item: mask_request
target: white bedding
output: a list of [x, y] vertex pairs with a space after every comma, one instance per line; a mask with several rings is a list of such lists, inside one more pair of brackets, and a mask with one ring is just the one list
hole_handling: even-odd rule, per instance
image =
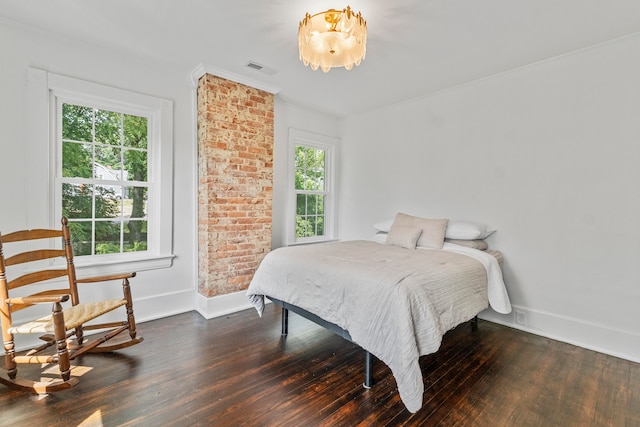
[[510, 307], [500, 270], [493, 256], [478, 250], [451, 245], [442, 249], [408, 249], [367, 241], [347, 241], [313, 245], [279, 248], [267, 255], [256, 272], [247, 292], [250, 300], [261, 316], [264, 306], [264, 296], [267, 295], [298, 306], [348, 331], [354, 342], [370, 352], [389, 366], [397, 382], [400, 397], [409, 411], [414, 412], [421, 408], [424, 389], [422, 375], [418, 361], [419, 356], [432, 353], [439, 349], [442, 337], [447, 331], [472, 318], [490, 304], [499, 312], [509, 312]]
[[487, 252], [463, 246], [445, 242], [443, 246], [443, 250], [463, 254], [474, 258], [482, 263], [487, 273], [487, 278], [488, 298], [492, 309], [501, 314], [507, 314], [511, 312], [511, 307], [510, 302], [503, 279], [502, 272], [497, 260], [494, 256]]

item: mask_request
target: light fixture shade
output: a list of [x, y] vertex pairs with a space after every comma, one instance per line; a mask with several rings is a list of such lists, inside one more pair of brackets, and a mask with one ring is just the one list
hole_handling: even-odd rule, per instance
[[307, 13], [305, 17], [300, 23], [298, 33], [299, 51], [300, 59], [305, 66], [309, 66], [314, 70], [320, 68], [326, 73], [333, 67], [344, 67], [349, 71], [354, 65], [358, 66], [365, 57], [367, 32], [366, 22], [362, 17], [360, 11], [355, 15], [348, 5], [347, 8], [341, 11], [333, 9], [313, 15]]

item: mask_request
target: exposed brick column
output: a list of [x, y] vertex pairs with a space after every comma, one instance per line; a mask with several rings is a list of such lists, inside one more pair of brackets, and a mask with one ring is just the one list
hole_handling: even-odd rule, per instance
[[273, 172], [274, 114], [274, 95], [270, 93], [211, 75], [206, 74], [200, 78], [197, 91], [198, 101], [198, 158], [199, 180], [198, 210], [199, 260], [199, 293], [207, 297], [234, 292], [246, 289], [259, 263], [271, 248]]

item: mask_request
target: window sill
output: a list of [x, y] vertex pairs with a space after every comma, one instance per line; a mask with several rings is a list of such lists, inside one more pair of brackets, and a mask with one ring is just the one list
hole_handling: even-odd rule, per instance
[[171, 267], [174, 259], [176, 255], [171, 254], [163, 255], [153, 255], [145, 254], [145, 255], [125, 257], [113, 257], [107, 260], [98, 260], [94, 258], [85, 260], [75, 257], [74, 262], [78, 277], [80, 278], [100, 275], [142, 271], [159, 269]]
[[322, 243], [326, 243], [339, 241], [339, 239], [335, 238], [325, 238], [327, 239], [322, 239], [310, 240], [302, 241], [290, 242], [286, 245], [288, 246], [292, 246], [305, 245]]

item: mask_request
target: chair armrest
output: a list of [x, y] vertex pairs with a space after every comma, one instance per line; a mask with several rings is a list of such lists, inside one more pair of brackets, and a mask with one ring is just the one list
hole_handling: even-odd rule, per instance
[[5, 299], [6, 304], [19, 305], [35, 304], [44, 303], [59, 303], [64, 302], [68, 300], [70, 296], [67, 294], [63, 295], [36, 296], [17, 297]]
[[91, 283], [107, 281], [122, 279], [127, 279], [132, 278], [136, 276], [135, 272], [131, 273], [119, 274], [92, 277], [80, 279], [76, 279], [76, 283]]

